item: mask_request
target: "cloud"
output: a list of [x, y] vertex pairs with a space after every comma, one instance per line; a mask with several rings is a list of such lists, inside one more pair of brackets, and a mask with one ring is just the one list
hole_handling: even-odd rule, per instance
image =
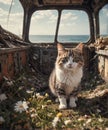
[[46, 10], [42, 11], [39, 11], [38, 13], [40, 16], [47, 17], [51, 16], [54, 12], [55, 11], [49, 10], [44, 11]]
[[[0, 0], [0, 3], [7, 5], [11, 5], [11, 1], [13, 0]], [[13, 3], [14, 3], [14, 2], [13, 1]]]
[[36, 14], [35, 18], [42, 19], [43, 19], [52, 15], [52, 12], [48, 10], [49, 11], [37, 11]]
[[9, 13], [1, 8], [0, 9], [0, 18], [3, 17], [4, 17]]
[[4, 26], [5, 24], [6, 26], [7, 18], [2, 18], [4, 19], [0, 19], [0, 25]]
[[[2, 5], [4, 6], [1, 6], [0, 11], [0, 25], [7, 30], [11, 31], [13, 33], [18, 34], [22, 33], [23, 19], [23, 11], [21, 5], [19, 4], [18, 3], [19, 0], [14, 0], [13, 2], [14, 6], [12, 6], [12, 9], [10, 15], [9, 14], [9, 9], [6, 9], [10, 7], [12, 0], [0, 0], [0, 5]], [[9, 16], [9, 21], [7, 21], [8, 19], [8, 14]]]
[[101, 25], [103, 26], [100, 26], [100, 34], [108, 34], [108, 24], [106, 23], [104, 24]]
[[62, 23], [60, 24], [60, 28], [64, 28], [71, 27], [75, 27], [76, 25], [76, 23], [74, 22], [72, 23]]
[[107, 8], [103, 8], [102, 11], [103, 11], [103, 15], [108, 16], [108, 9]]
[[67, 13], [62, 15], [62, 19], [63, 21], [72, 20], [76, 20], [77, 18], [78, 17], [74, 14], [70, 12]]
[[55, 34], [56, 24], [58, 16], [57, 11], [48, 10], [46, 11], [39, 11], [35, 12], [32, 18], [30, 28], [30, 34]]
[[[13, 22], [17, 22], [21, 20], [23, 16], [23, 13], [11, 13], [9, 17], [9, 21]], [[0, 18], [2, 22], [3, 20], [8, 18], [8, 11], [4, 10], [1, 8], [0, 9]]]
[[56, 20], [57, 18], [57, 13], [56, 15], [55, 11], [48, 10], [44, 11], [46, 10], [42, 11], [39, 11], [35, 12], [32, 18], [32, 20], [40, 20], [44, 19], [51, 20]]
[[10, 16], [11, 19], [12, 17], [15, 22], [15, 17], [18, 21], [21, 17], [22, 19], [23, 13], [11, 13]]
[[23, 18], [23, 13], [11, 13], [9, 18], [9, 22], [7, 22], [8, 18], [7, 20], [8, 16], [8, 12], [0, 8], [0, 25], [6, 29], [16, 34], [20, 34], [18, 33], [21, 32], [22, 28]]
[[[32, 19], [32, 23], [36, 23], [35, 24], [37, 23], [38, 25], [38, 22], [42, 22], [43, 19], [44, 23], [46, 22], [51, 23], [55, 23], [57, 21], [58, 15], [57, 11], [53, 10], [49, 10], [45, 11], [46, 10], [42, 11], [38, 11], [34, 13]], [[65, 14], [64, 13], [62, 18], [63, 22], [64, 22], [71, 21], [69, 22], [77, 20], [78, 18], [76, 15], [70, 12], [69, 12]], [[68, 24], [67, 24], [68, 26], [70, 25]]]
[[58, 15], [56, 15], [52, 14], [49, 18], [51, 20], [57, 20]]
[[7, 25], [7, 22], [8, 12], [4, 10], [1, 8], [0, 9], [0, 25], [4, 27], [8, 26]]
[[104, 6], [100, 11], [100, 15], [108, 16], [108, 4]]

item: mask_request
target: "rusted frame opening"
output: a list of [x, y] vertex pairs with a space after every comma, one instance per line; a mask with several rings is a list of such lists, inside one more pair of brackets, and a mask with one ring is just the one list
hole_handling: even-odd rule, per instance
[[[78, 10], [84, 10], [88, 15], [89, 20], [91, 28], [90, 29], [90, 40], [86, 43], [91, 43], [89, 42], [94, 41], [95, 37], [94, 39], [94, 26], [93, 17], [91, 11], [91, 9], [89, 8], [77, 7], [77, 8], [73, 6], [72, 8], [71, 6], [67, 8], [68, 7], [59, 7], [53, 8], [49, 6], [49, 7], [38, 8], [31, 11], [32, 10], [25, 10], [24, 13], [24, 21], [23, 26], [24, 24], [23, 33], [23, 38], [26, 42], [30, 42], [31, 43], [29, 40], [29, 31], [31, 19], [33, 13], [38, 10], [53, 9], [51, 10], [56, 9], [58, 12], [58, 17], [57, 24], [56, 28], [55, 37], [54, 43], [49, 44], [51, 45], [54, 44], [58, 42], [57, 39], [58, 31], [60, 22], [61, 12], [61, 11], [65, 9]], [[71, 45], [69, 44], [73, 45], [72, 44], [74, 45], [74, 43], [66, 43], [66, 45]], [[38, 45], [38, 43], [36, 43], [37, 45]], [[40, 44], [39, 42], [39, 46]], [[75, 44], [76, 46], [76, 43]]]
[[[34, 5], [34, 3], [29, 1], [30, 2], [30, 6], [27, 1], [27, 5], [24, 5], [24, 1], [22, 0], [19, 1], [23, 4], [22, 5], [24, 10], [24, 14], [23, 29], [23, 36], [22, 36], [24, 40], [25, 41], [31, 43], [33, 43], [29, 41], [29, 33], [31, 18], [33, 13], [38, 10], [45, 10], [52, 9], [52, 10], [56, 9], [58, 12], [58, 17], [56, 29], [54, 43], [50, 43], [50, 45], [56, 45], [55, 43], [59, 42], [57, 40], [59, 26], [61, 14], [61, 11], [65, 9], [79, 10], [83, 10], [88, 14], [90, 25], [90, 38], [88, 42], [86, 43], [88, 44], [92, 42], [93, 43], [100, 34], [99, 29], [99, 11], [104, 5], [108, 3], [107, 0], [106, 0], [98, 5], [99, 4], [93, 1], [86, 1], [88, 2], [84, 1], [85, 2], [81, 5], [61, 5], [63, 6], [59, 5], [44, 5], [43, 0], [39, 0], [38, 3], [39, 1], [39, 6]], [[70, 45], [76, 45], [76, 42], [75, 44], [73, 43], [62, 43], [69, 46]], [[36, 43], [36, 45], [47, 45], [47, 43]]]

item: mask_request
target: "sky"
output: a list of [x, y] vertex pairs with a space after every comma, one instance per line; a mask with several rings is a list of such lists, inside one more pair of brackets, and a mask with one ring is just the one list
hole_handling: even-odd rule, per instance
[[11, 3], [12, 0], [0, 0], [0, 25], [6, 29], [18, 35], [22, 33], [23, 18], [23, 9], [20, 3], [19, 4], [19, 0], [13, 0], [13, 3], [9, 18], [9, 22], [8, 20], [9, 10]]
[[[74, 35], [79, 34], [88, 34], [89, 32], [89, 25], [88, 18], [87, 14], [83, 11], [70, 11], [64, 10], [62, 13], [61, 21], [60, 25], [59, 34], [63, 35], [64, 34]], [[48, 10], [46, 11], [39, 11], [34, 13], [31, 21], [30, 33], [33, 34], [45, 34], [50, 33], [48, 34], [54, 35], [55, 33], [56, 26], [58, 14], [59, 13], [55, 10]], [[44, 24], [43, 22], [44, 20]]]
[[[71, 35], [81, 35], [79, 34], [87, 35], [90, 33], [89, 28], [89, 23], [87, 14], [83, 11], [68, 11], [64, 10], [62, 13], [61, 21], [60, 25], [59, 34], [62, 35], [66, 35], [64, 34]], [[23, 18], [23, 9], [19, 1], [20, 0], [13, 0], [13, 3], [11, 11], [9, 18], [9, 21], [7, 21], [8, 19], [9, 9], [11, 4], [11, 0], [0, 0], [0, 25], [6, 29], [18, 35], [20, 35], [22, 34]], [[54, 35], [55, 33], [56, 25], [58, 14], [59, 13], [55, 10], [51, 11], [52, 10], [48, 10], [46, 11], [39, 11], [34, 13], [31, 20], [30, 30], [30, 34], [33, 35]], [[107, 33], [108, 35], [108, 5], [104, 7], [100, 13], [100, 19], [101, 29], [101, 33]]]

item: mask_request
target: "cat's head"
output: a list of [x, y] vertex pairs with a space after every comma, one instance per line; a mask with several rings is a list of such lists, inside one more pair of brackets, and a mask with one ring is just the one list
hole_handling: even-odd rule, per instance
[[73, 71], [79, 68], [83, 67], [84, 62], [83, 59], [83, 48], [84, 46], [81, 42], [80, 44], [76, 46], [76, 48], [69, 49], [65, 48], [64, 47], [63, 45], [58, 43], [57, 45], [58, 55], [56, 60], [56, 64], [59, 68], [71, 71], [72, 70]]

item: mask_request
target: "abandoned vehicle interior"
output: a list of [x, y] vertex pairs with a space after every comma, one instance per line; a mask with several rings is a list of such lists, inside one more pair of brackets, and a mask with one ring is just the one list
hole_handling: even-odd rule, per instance
[[[53, 129], [67, 129], [69, 128], [73, 130], [108, 130], [108, 0], [9, 0], [8, 9], [5, 2], [0, 2], [0, 71], [0, 130], [34, 130], [43, 129], [48, 130]], [[78, 107], [74, 109], [68, 110], [58, 110], [57, 108], [58, 104], [55, 100], [49, 89], [48, 84], [50, 74], [54, 67], [55, 62], [57, 55], [57, 44], [60, 43], [66, 48], [74, 48], [80, 43], [84, 43], [83, 53], [84, 59], [84, 63], [83, 76], [81, 84], [82, 89], [78, 96], [78, 102], [77, 100]], [[56, 116], [58, 120], [55, 124], [54, 120]], [[18, 105], [23, 108], [18, 111]], [[7, 13], [6, 17], [5, 17], [6, 11]]]

